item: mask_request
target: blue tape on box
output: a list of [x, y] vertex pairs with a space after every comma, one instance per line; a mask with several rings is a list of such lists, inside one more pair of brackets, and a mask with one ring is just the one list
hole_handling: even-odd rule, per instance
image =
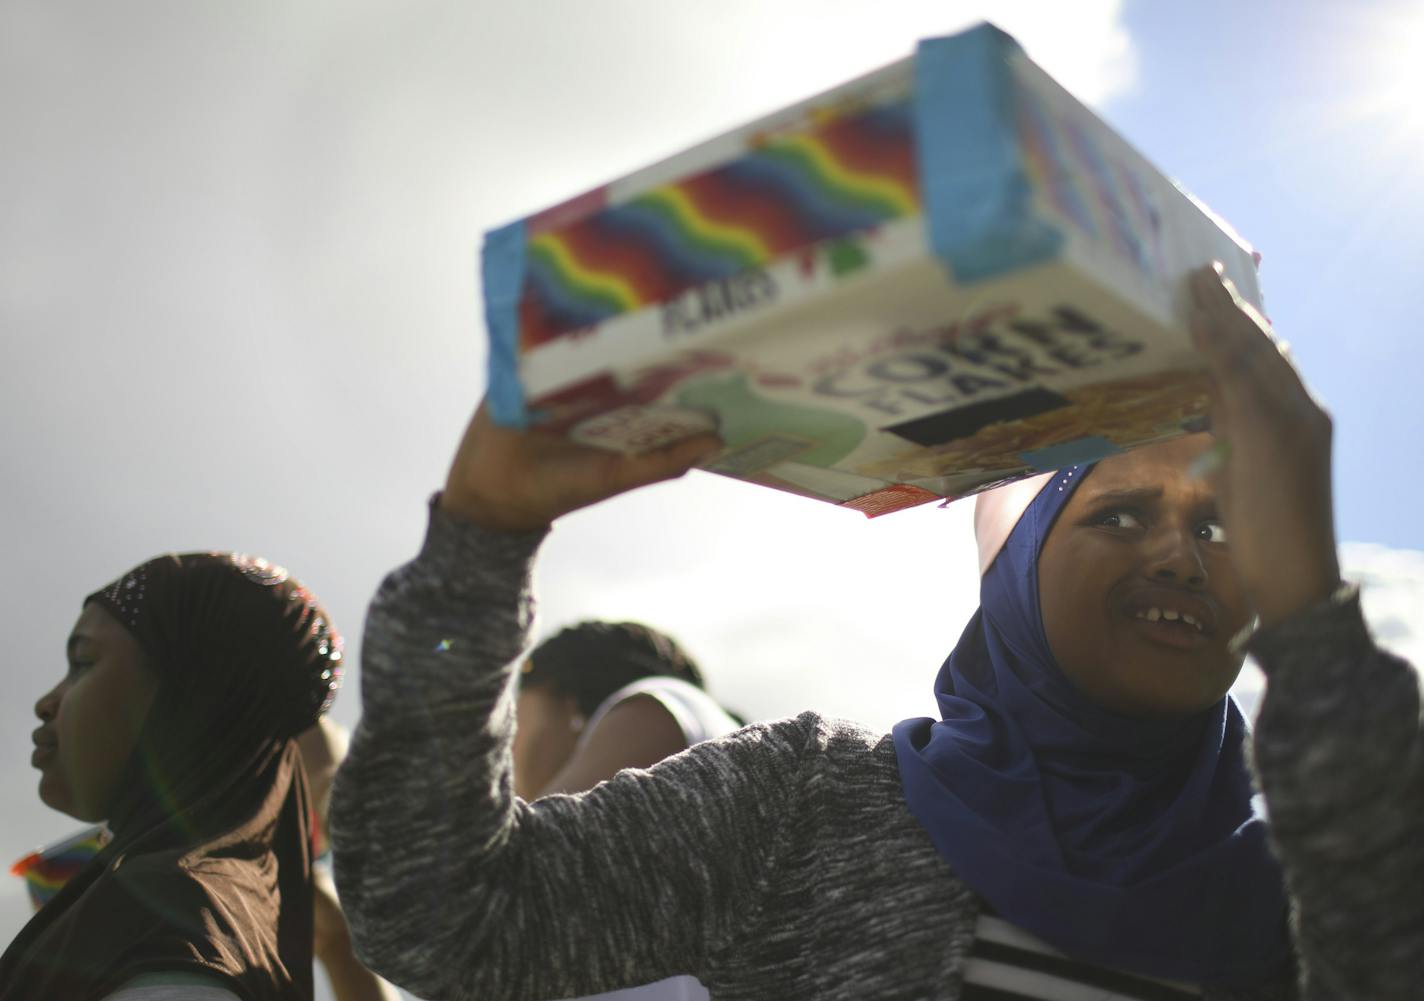
[[1028, 452], [1020, 453], [1019, 458], [1038, 472], [1049, 472], [1077, 465], [1086, 465], [1122, 451], [1120, 447], [1107, 439], [1099, 436], [1090, 436]]
[[526, 240], [525, 223], [521, 220], [486, 233], [482, 254], [482, 272], [486, 324], [488, 336], [488, 380], [486, 399], [490, 416], [498, 425], [524, 428], [528, 421], [524, 392], [519, 376], [518, 359], [518, 309], [524, 281]]
[[959, 35], [920, 41], [914, 63], [916, 145], [920, 184], [930, 248], [948, 265], [955, 280], [966, 282], [983, 279], [1055, 258], [1064, 241], [1060, 230], [1033, 215], [1031, 183], [1023, 164], [1016, 124], [1014, 82], [1007, 58], [1020, 50], [1013, 38], [987, 24]]

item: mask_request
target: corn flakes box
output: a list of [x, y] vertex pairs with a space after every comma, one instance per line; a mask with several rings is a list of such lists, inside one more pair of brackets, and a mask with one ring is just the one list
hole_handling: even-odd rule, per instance
[[913, 56], [549, 209], [486, 234], [482, 262], [489, 355], [488, 405], [495, 421], [508, 426], [545, 428], [595, 446], [636, 453], [709, 429], [719, 430], [727, 448], [706, 467], [726, 475], [875, 514], [975, 491], [1200, 428], [1206, 405], [1206, 376], [1188, 334], [1187, 271], [1220, 260], [1247, 300], [1261, 304], [1252, 249], [1037, 66], [1009, 36], [986, 24], [957, 35], [920, 41]]

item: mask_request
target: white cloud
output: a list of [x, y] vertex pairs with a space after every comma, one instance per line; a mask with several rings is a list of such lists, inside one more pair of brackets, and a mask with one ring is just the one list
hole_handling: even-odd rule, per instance
[[1378, 644], [1417, 665], [1424, 665], [1424, 624], [1421, 620], [1421, 612], [1424, 608], [1424, 552], [1391, 548], [1374, 544], [1348, 543], [1341, 547], [1341, 561], [1346, 576], [1360, 583], [1363, 607]]
[[[1346, 578], [1360, 583], [1362, 608], [1375, 640], [1383, 648], [1406, 659], [1417, 668], [1424, 665], [1424, 626], [1419, 611], [1424, 608], [1424, 552], [1364, 543], [1345, 543], [1339, 548], [1342, 571]], [[1249, 661], [1235, 689], [1237, 697], [1253, 716], [1263, 695], [1265, 682], [1260, 670]]]

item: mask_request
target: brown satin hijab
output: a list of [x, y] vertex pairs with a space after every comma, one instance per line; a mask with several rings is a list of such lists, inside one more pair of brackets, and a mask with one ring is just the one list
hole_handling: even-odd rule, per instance
[[341, 641], [315, 599], [280, 567], [236, 554], [209, 553], [161, 557], [141, 565], [90, 598], [132, 631], [161, 682], [109, 820], [114, 839], [32, 918], [0, 959], [0, 1001], [52, 998], [79, 1001], [102, 998], [136, 975], [153, 971], [208, 974], [248, 1001], [312, 998], [311, 805], [300, 757], [292, 738], [313, 723], [329, 705], [340, 677]]

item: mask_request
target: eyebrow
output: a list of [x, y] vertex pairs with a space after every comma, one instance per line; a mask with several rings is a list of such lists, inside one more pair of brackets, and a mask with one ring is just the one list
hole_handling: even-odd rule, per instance
[[1088, 497], [1088, 504], [1095, 505], [1102, 503], [1114, 503], [1129, 504], [1149, 502], [1160, 499], [1163, 493], [1163, 488], [1159, 487], [1128, 488], [1116, 490], [1107, 490], [1099, 494]]

